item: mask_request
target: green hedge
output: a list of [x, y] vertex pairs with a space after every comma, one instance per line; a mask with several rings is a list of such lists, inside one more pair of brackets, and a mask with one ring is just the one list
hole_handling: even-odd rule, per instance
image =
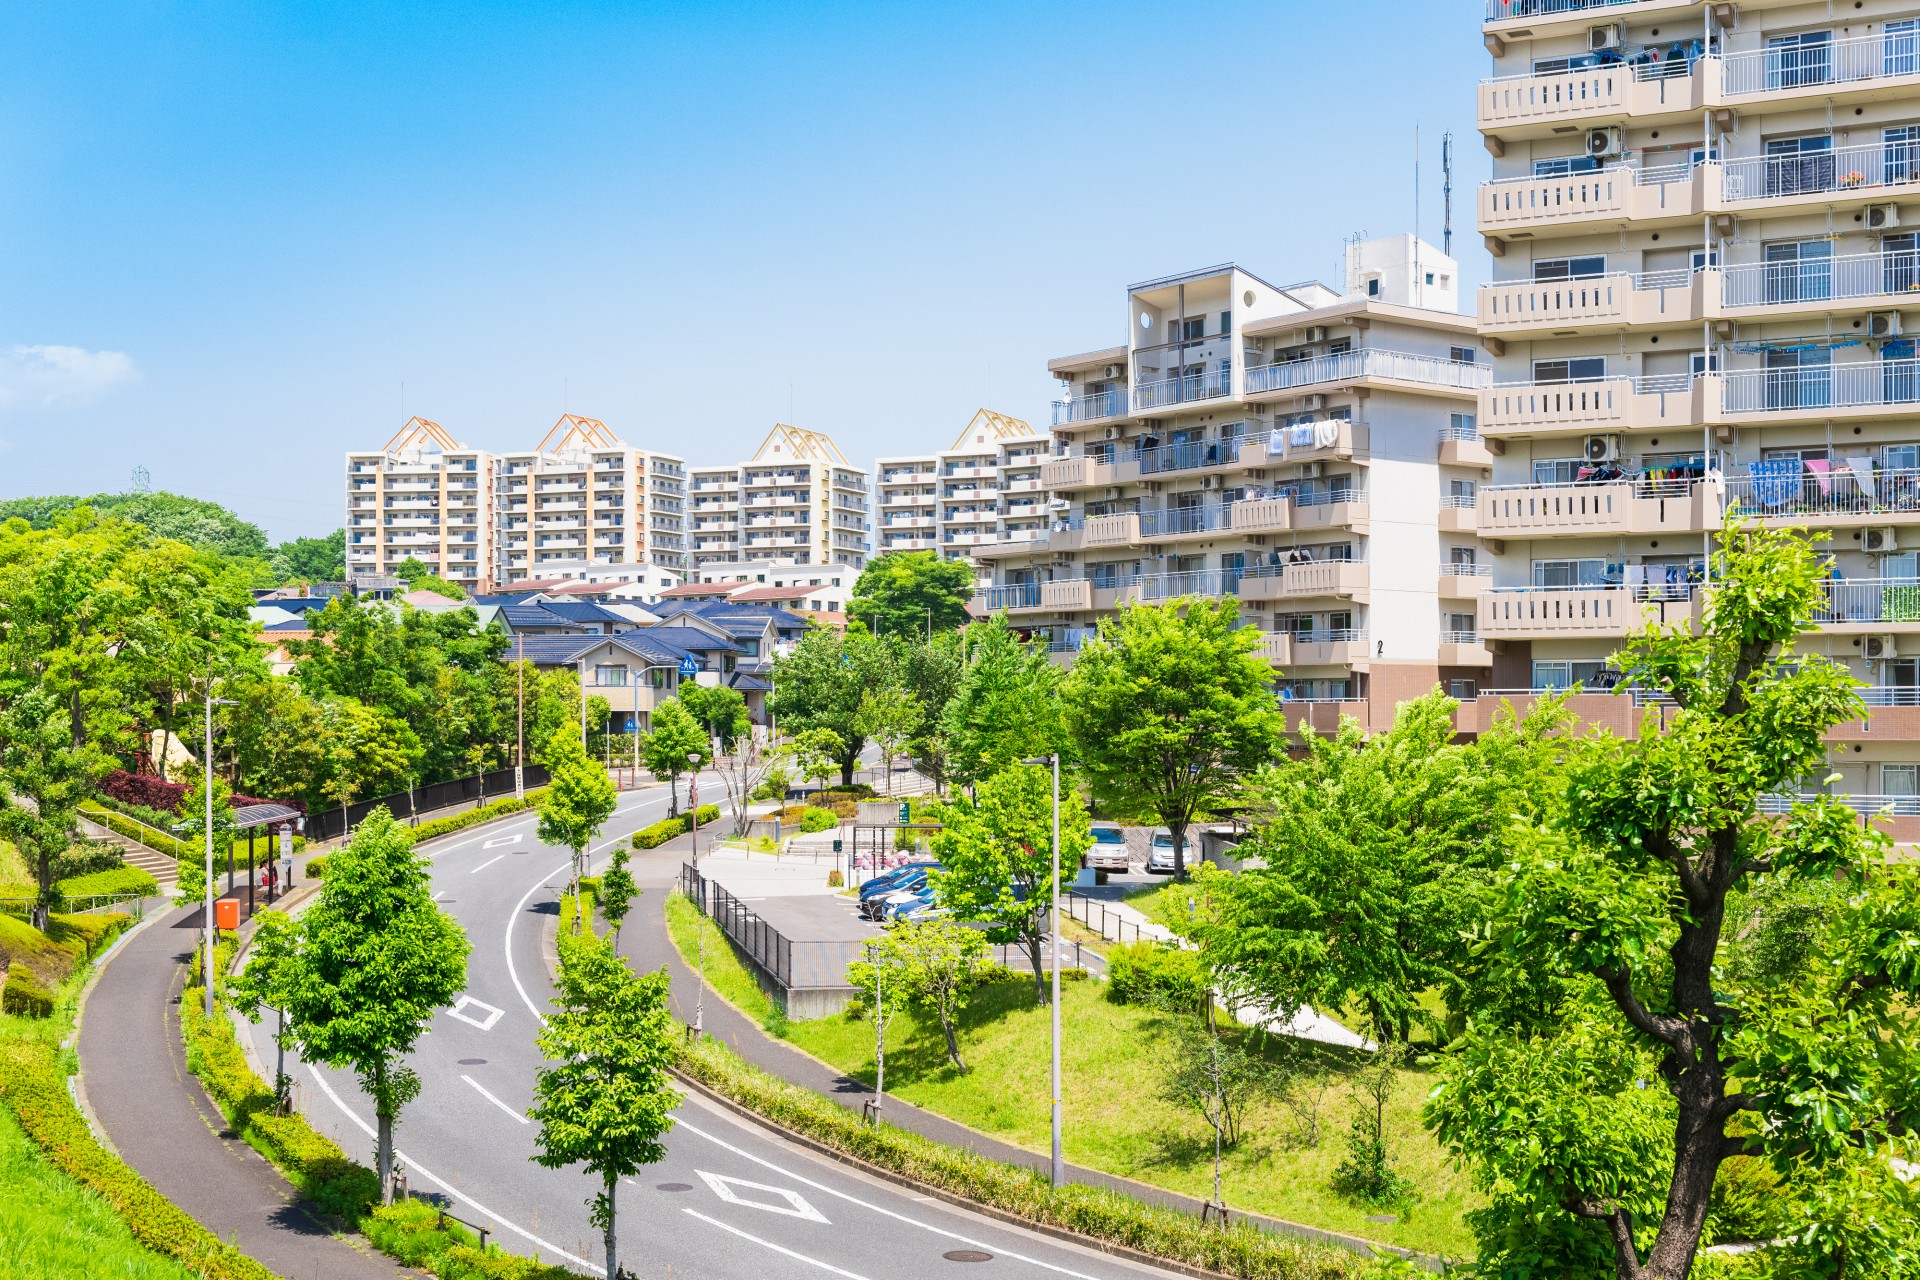
[[137, 867], [122, 866], [114, 869], [70, 878], [59, 882], [57, 889], [62, 898], [68, 901], [93, 897], [125, 895], [151, 896], [159, 892], [159, 884], [151, 874]]
[[547, 789], [540, 788], [527, 792], [524, 798], [509, 797], [491, 802], [477, 808], [420, 823], [412, 832], [416, 844], [514, 813], [536, 808]]
[[816, 833], [834, 829], [839, 825], [839, 816], [832, 810], [814, 807], [808, 807], [801, 816], [801, 830], [806, 833]]
[[369, 1239], [384, 1252], [408, 1266], [420, 1268], [446, 1280], [572, 1280], [574, 1272], [502, 1251], [496, 1244], [481, 1252], [471, 1232], [451, 1221], [441, 1230], [437, 1208], [419, 1201], [406, 1201], [376, 1209], [362, 1224]]
[[304, 873], [307, 879], [317, 881], [324, 879], [328, 862], [328, 855], [317, 855], [307, 861], [305, 865]]
[[1239, 1225], [1225, 1229], [1202, 1223], [1197, 1216], [1148, 1204], [1115, 1192], [1079, 1183], [1053, 1189], [1046, 1173], [1008, 1165], [883, 1124], [867, 1124], [859, 1115], [807, 1089], [787, 1083], [745, 1062], [719, 1041], [708, 1039], [677, 1048], [679, 1069], [707, 1087], [758, 1114], [835, 1149], [919, 1182], [1048, 1226], [1071, 1231], [1190, 1266], [1248, 1280], [1347, 1280], [1367, 1274], [1371, 1263], [1354, 1253]]
[[101, 1196], [127, 1223], [134, 1237], [144, 1246], [177, 1259], [211, 1280], [275, 1280], [273, 1273], [206, 1230], [98, 1144], [70, 1097], [57, 1048], [39, 1041], [22, 1039], [0, 1042], [0, 1093], [27, 1133], [51, 1163], [79, 1183]]
[[23, 965], [10, 970], [4, 986], [0, 988], [0, 1012], [32, 1018], [49, 1018], [54, 1011], [54, 997]]
[[1197, 1009], [1206, 996], [1210, 985], [1207, 973], [1197, 952], [1152, 942], [1138, 942], [1111, 947], [1107, 955], [1109, 981], [1108, 996], [1113, 1002], [1145, 1004], [1165, 1003]]
[[[691, 824], [688, 814], [676, 817], [663, 819], [635, 833], [632, 838], [632, 844], [637, 849], [653, 849], [690, 830]], [[699, 823], [703, 828], [719, 822], [720, 812], [718, 805], [702, 805], [697, 812]]]
[[116, 833], [142, 844], [178, 861], [182, 858], [204, 858], [204, 846], [188, 844], [168, 834], [154, 831], [122, 815], [109, 810], [95, 802], [89, 800], [79, 806], [82, 813]]

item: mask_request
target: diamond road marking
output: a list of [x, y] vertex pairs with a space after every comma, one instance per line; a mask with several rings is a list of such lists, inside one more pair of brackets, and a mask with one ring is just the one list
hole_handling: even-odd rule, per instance
[[509, 836], [499, 837], [486, 840], [482, 845], [482, 849], [489, 849], [519, 843], [522, 839], [522, 833]]
[[[698, 1174], [721, 1200], [742, 1207], [749, 1207], [828, 1225], [830, 1221], [795, 1191], [747, 1180], [696, 1170]], [[736, 1187], [767, 1193], [783, 1200], [785, 1204], [773, 1204], [758, 1200], [741, 1198], [735, 1191]]]
[[[449, 1016], [485, 1031], [491, 1029], [503, 1015], [504, 1011], [463, 994], [447, 1012]], [[483, 1012], [483, 1017], [476, 1017], [464, 1011], [470, 1007]]]

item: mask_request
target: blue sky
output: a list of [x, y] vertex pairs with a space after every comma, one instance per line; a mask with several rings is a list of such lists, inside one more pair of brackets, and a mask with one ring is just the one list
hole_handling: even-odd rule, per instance
[[1456, 133], [1456, 250], [1471, 284], [1487, 274], [1471, 215], [1472, 188], [1488, 169], [1473, 126], [1474, 81], [1487, 72], [1473, 0], [1155, 4], [777, 4], [61, 3], [42, 0], [0, 10], [0, 496], [121, 489], [140, 464], [157, 486], [226, 502], [279, 537], [324, 532], [340, 523], [340, 454], [381, 445], [408, 413], [432, 417], [475, 448], [528, 449], [565, 409], [600, 417], [631, 442], [714, 463], [742, 458], [778, 419], [831, 432], [854, 460], [945, 445], [981, 403], [1043, 423], [1054, 388], [1045, 360], [1121, 340], [1127, 283], [1231, 259], [1276, 282], [1337, 277], [1342, 236], [1412, 229], [1414, 125], [1426, 141], [1421, 229], [1439, 239], [1439, 135]]

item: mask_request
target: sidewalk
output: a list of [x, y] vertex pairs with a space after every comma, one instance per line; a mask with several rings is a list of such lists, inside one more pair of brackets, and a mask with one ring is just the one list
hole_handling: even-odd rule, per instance
[[198, 937], [201, 910], [164, 908], [112, 951], [82, 1009], [78, 1042], [82, 1101], [116, 1152], [160, 1192], [211, 1231], [283, 1277], [376, 1280], [417, 1275], [330, 1232], [320, 1217], [298, 1201], [294, 1190], [269, 1163], [230, 1130], [185, 1063], [178, 1012], [185, 967]]

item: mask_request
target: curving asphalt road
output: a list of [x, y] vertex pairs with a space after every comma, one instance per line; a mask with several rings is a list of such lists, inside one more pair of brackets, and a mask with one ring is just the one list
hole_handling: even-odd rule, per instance
[[[533, 1038], [551, 994], [544, 940], [567, 872], [568, 853], [539, 844], [532, 814], [422, 846], [434, 863], [433, 886], [444, 908], [461, 921], [472, 943], [466, 995], [438, 1016], [411, 1060], [424, 1089], [403, 1114], [397, 1144], [415, 1194], [440, 1192], [452, 1213], [490, 1228], [503, 1246], [602, 1275], [604, 1258], [585, 1208], [595, 1181], [577, 1170], [551, 1171], [533, 1164], [534, 1126], [524, 1116], [540, 1060]], [[1090, 1280], [1169, 1273], [984, 1218], [825, 1160], [694, 1095], [680, 1106], [665, 1160], [620, 1188], [622, 1270], [641, 1277], [892, 1280], [940, 1275]], [[300, 1104], [315, 1125], [371, 1164], [372, 1107], [347, 1072], [300, 1065]], [[596, 854], [665, 814], [668, 797], [663, 787], [625, 794]], [[683, 855], [662, 850], [635, 855], [634, 873], [646, 892], [634, 912], [656, 911]], [[270, 1062], [272, 1047], [265, 1027], [250, 1029], [256, 1056]]]

